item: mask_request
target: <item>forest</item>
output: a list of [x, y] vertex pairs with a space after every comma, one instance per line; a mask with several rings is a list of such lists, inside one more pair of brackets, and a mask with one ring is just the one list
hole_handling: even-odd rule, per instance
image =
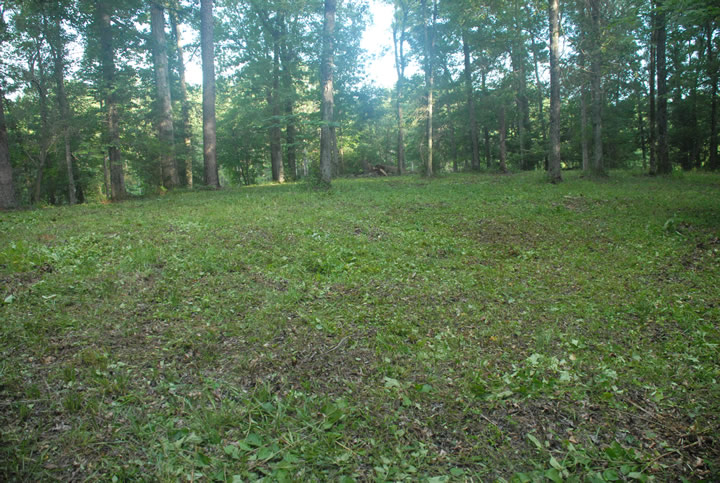
[[[368, 55], [359, 47], [363, 32], [372, 21], [368, 2], [352, 0], [337, 2], [227, 1], [199, 8], [195, 3], [115, 1], [5, 1], [2, 8], [2, 79], [3, 114], [2, 205], [63, 204], [157, 193], [176, 188], [282, 182], [315, 176], [327, 183], [334, 177], [376, 172], [433, 174], [451, 171], [548, 171], [551, 181], [561, 180], [561, 170], [577, 169], [600, 176], [615, 168], [641, 168], [650, 174], [718, 168], [718, 7], [709, 1], [674, 0], [662, 2], [597, 0], [543, 3], [412, 0], [390, 2], [395, 12], [387, 41], [392, 40], [397, 82], [390, 88], [378, 87], [367, 76]], [[189, 58], [203, 57], [203, 86], [188, 83], [186, 73]]]
[[[720, 178], [718, 156], [720, 9], [713, 0], [267, 0], [5, 0], [0, 3], [0, 480], [5, 481], [487, 481], [510, 482], [720, 481]], [[382, 57], [390, 62], [382, 80], [375, 66]]]

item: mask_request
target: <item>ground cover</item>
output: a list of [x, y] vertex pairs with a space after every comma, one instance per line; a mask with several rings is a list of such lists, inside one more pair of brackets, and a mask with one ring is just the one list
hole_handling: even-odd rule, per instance
[[429, 180], [415, 177], [337, 180], [331, 192], [317, 192], [302, 185], [269, 185], [216, 192], [179, 192], [152, 199], [0, 214], [0, 475], [3, 480], [85, 479], [250, 481], [264, 477], [269, 480], [582, 481], [713, 479], [720, 478], [720, 328], [720, 176], [687, 175], [661, 179], [616, 172], [607, 180], [588, 180], [569, 172], [561, 185], [548, 185], [539, 173], [511, 175], [455, 175]]

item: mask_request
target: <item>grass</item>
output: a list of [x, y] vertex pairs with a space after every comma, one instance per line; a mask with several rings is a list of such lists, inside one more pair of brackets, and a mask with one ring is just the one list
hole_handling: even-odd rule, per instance
[[547, 481], [710, 480], [720, 478], [720, 365], [718, 357], [720, 306], [720, 176], [699, 174], [657, 179], [616, 172], [608, 180], [590, 181], [570, 172], [561, 186], [548, 185], [538, 173], [508, 176], [456, 175], [430, 180], [411, 177], [336, 181], [331, 192], [315, 192], [300, 185], [265, 186], [209, 192], [181, 192], [113, 205], [90, 205], [0, 214], [0, 477], [4, 480], [205, 480], [209, 481], [296, 480]]

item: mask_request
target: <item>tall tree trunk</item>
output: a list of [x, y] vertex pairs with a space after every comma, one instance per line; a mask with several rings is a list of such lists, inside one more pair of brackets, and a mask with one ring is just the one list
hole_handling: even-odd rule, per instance
[[500, 162], [500, 171], [503, 173], [507, 173], [507, 157], [506, 136], [507, 132], [506, 125], [506, 109], [504, 104], [500, 107], [499, 116], [499, 140]]
[[550, 144], [549, 171], [549, 179], [553, 184], [562, 181], [561, 169], [560, 134], [560, 80], [559, 57], [559, 0], [549, 0], [550, 53], [550, 81], [551, 85], [550, 112]]
[[218, 174], [217, 155], [216, 127], [215, 104], [216, 99], [215, 86], [214, 37], [213, 0], [201, 0], [201, 49], [203, 80], [203, 152], [205, 184], [216, 189], [220, 187]]
[[16, 207], [17, 203], [13, 178], [13, 172], [10, 158], [10, 154], [4, 110], [4, 93], [0, 85], [0, 209], [10, 209]]
[[589, 172], [591, 168], [590, 165], [590, 161], [589, 146], [587, 132], [588, 120], [587, 97], [587, 92], [585, 87], [583, 84], [580, 88], [581, 116], [581, 143], [582, 165], [583, 172]]
[[479, 170], [480, 165], [479, 154], [479, 145], [475, 107], [474, 96], [472, 81], [472, 73], [471, 66], [470, 49], [468, 44], [465, 30], [463, 30], [462, 37], [464, 60], [464, 74], [466, 89], [468, 114], [469, 118], [469, 131], [471, 140], [472, 154], [472, 159], [471, 166], [473, 170]]
[[603, 155], [602, 114], [603, 95], [602, 90], [602, 67], [601, 36], [601, 14], [600, 12], [601, 4], [600, 0], [589, 0], [592, 36], [591, 39], [592, 44], [590, 64], [591, 92], [592, 103], [591, 114], [593, 130], [593, 171], [599, 175], [605, 175], [604, 159]]
[[96, 11], [101, 47], [101, 60], [104, 84], [103, 88], [108, 125], [107, 130], [108, 156], [111, 189], [110, 198], [115, 201], [120, 200], [126, 197], [126, 193], [123, 166], [119, 146], [120, 142], [119, 127], [119, 120], [115, 90], [115, 67], [112, 28], [108, 0], [96, 0]]
[[425, 71], [427, 94], [427, 141], [426, 176], [433, 176], [433, 113], [434, 103], [433, 99], [434, 93], [434, 56], [435, 34], [435, 24], [437, 16], [437, 0], [432, 0], [433, 4], [433, 8], [430, 17], [430, 25], [428, 25], [428, 20], [425, 16], [427, 11], [427, 0], [422, 0], [422, 8], [423, 16]]
[[185, 183], [188, 188], [193, 188], [193, 172], [192, 161], [193, 157], [192, 142], [192, 127], [190, 117], [190, 105], [188, 99], [184, 59], [184, 54], [181, 43], [181, 37], [178, 25], [177, 11], [171, 11], [170, 16], [172, 31], [178, 58], [178, 71], [179, 79], [183, 144], [182, 156], [184, 160]]
[[273, 181], [280, 183], [284, 183], [284, 170], [282, 156], [282, 131], [280, 123], [281, 113], [280, 86], [280, 56], [279, 33], [276, 29], [273, 29], [273, 62], [272, 83], [270, 92], [268, 98], [272, 116], [270, 130], [269, 128], [272, 177]]
[[68, 181], [68, 200], [70, 205], [74, 205], [77, 201], [71, 149], [71, 133], [72, 117], [66, 92], [64, 80], [64, 46], [61, 35], [61, 28], [59, 20], [56, 21], [52, 31], [48, 37], [54, 64], [54, 75], [56, 83], [56, 94], [59, 106], [62, 122], [66, 169]]
[[658, 174], [668, 174], [673, 170], [669, 158], [667, 132], [668, 119], [667, 106], [668, 93], [667, 84], [666, 59], [666, 40], [667, 36], [666, 27], [666, 19], [662, 0], [658, 0], [656, 17], [657, 21], [657, 82], [658, 97], [657, 104], [657, 129], [658, 139], [657, 154]]
[[160, 164], [162, 175], [162, 184], [168, 190], [180, 185], [176, 162], [174, 144], [174, 135], [173, 114], [169, 81], [169, 72], [165, 31], [165, 20], [164, 9], [154, 2], [151, 6], [151, 31], [153, 39], [153, 57], [154, 61], [157, 96], [158, 116], [158, 137], [162, 145], [160, 156]]
[[650, 44], [649, 75], [649, 174], [654, 176], [658, 173], [657, 158], [657, 120], [656, 115], [657, 113], [656, 106], [656, 41], [657, 33], [654, 0], [653, 3], [653, 9], [651, 12], [651, 37]]
[[538, 114], [540, 119], [541, 131], [541, 137], [543, 145], [546, 145], [547, 139], [545, 118], [544, 115], [544, 101], [543, 88], [539, 72], [539, 64], [537, 52], [535, 46], [535, 38], [533, 34], [532, 39], [532, 49], [534, 65], [534, 70], [538, 96], [537, 102], [538, 104]]
[[334, 131], [331, 126], [334, 121], [334, 94], [333, 89], [334, 65], [336, 0], [324, 0], [324, 16], [322, 54], [322, 116], [320, 160], [321, 182], [329, 187], [332, 178], [333, 160], [336, 144], [333, 138]]
[[287, 22], [282, 21], [281, 52], [281, 56], [283, 87], [286, 96], [284, 106], [286, 121], [286, 157], [290, 178], [294, 180], [298, 178], [296, 135], [297, 131], [294, 111], [295, 97], [296, 93], [293, 81], [292, 71], [295, 54], [288, 44], [288, 37]]
[[718, 85], [719, 69], [717, 55], [713, 48], [713, 39], [714, 25], [709, 22], [707, 26], [708, 47], [708, 68], [710, 76], [711, 88], [711, 105], [710, 128], [709, 157], [709, 168], [717, 171], [720, 167], [720, 163], [718, 159]]
[[[33, 202], [39, 202], [41, 197], [41, 188], [49, 150], [52, 143], [52, 135], [49, 122], [49, 114], [47, 96], [47, 91], [45, 83], [46, 76], [45, 75], [44, 64], [42, 60], [40, 40], [36, 38], [36, 52], [35, 57], [30, 60], [30, 67], [31, 81], [38, 94], [39, 107], [41, 120], [41, 129], [39, 133], [38, 132], [40, 149], [37, 166], [37, 176], [36, 174], [33, 196]], [[37, 61], [37, 75], [35, 71], [35, 61]]]
[[[404, 130], [403, 107], [403, 97], [404, 75], [406, 64], [404, 49], [408, 11], [407, 6], [401, 2], [402, 14], [401, 21], [399, 27], [397, 24], [397, 17], [393, 25], [393, 40], [395, 59], [395, 64], [398, 78], [396, 86], [396, 103], [397, 125], [397, 161], [398, 173], [402, 175], [405, 171], [405, 151]], [[398, 26], [400, 31], [400, 36], [398, 40]]]

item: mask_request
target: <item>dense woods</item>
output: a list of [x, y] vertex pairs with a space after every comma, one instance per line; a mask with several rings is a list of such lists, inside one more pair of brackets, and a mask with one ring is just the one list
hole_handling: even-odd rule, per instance
[[[489, 1], [385, 0], [395, 13], [384, 43], [394, 53], [396, 82], [391, 88], [379, 87], [367, 75], [368, 56], [360, 47], [361, 36], [372, 20], [367, 0], [283, 2], [274, 0], [185, 2], [181, 0], [139, 2], [10, 0], [2, 5], [0, 80], [4, 117], [0, 154], [3, 207], [34, 203], [73, 204], [88, 199], [117, 199], [181, 187], [212, 186], [317, 178], [327, 185], [333, 177], [373, 173], [377, 164], [396, 172], [415, 171], [426, 175], [459, 170], [547, 170], [549, 181], [560, 182], [562, 169], [577, 169], [602, 177], [614, 168], [634, 168], [654, 175], [679, 170], [718, 169], [718, 32], [720, 11], [712, 1], [579, 0], [522, 3]], [[187, 83], [187, 63], [193, 59], [203, 68], [203, 86]]]

